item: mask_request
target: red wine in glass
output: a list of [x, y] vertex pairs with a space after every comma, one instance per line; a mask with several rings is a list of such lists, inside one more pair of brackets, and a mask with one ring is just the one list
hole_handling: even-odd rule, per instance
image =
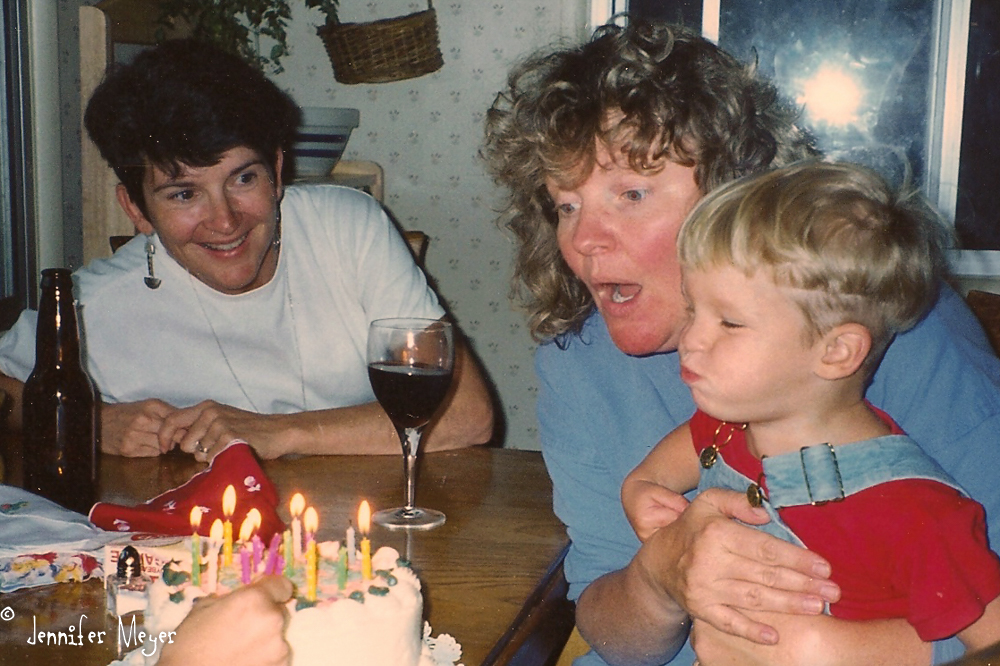
[[443, 400], [449, 388], [452, 374], [450, 370], [419, 364], [409, 365], [399, 362], [379, 362], [369, 365], [368, 373], [375, 396], [397, 428], [415, 428], [425, 426], [433, 416]]
[[376, 512], [373, 516], [374, 522], [390, 529], [429, 529], [443, 523], [445, 519], [443, 512], [415, 507], [416, 461], [423, 429], [431, 420], [446, 398], [451, 382], [454, 360], [453, 330], [450, 323], [438, 320], [405, 318], [376, 320], [370, 324], [367, 351], [369, 377], [375, 396], [393, 423], [401, 442], [404, 458], [405, 503], [402, 507]]

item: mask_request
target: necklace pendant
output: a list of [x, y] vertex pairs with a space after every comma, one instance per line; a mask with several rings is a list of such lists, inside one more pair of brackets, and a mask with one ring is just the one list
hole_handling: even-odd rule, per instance
[[704, 449], [701, 453], [699, 458], [701, 466], [705, 469], [711, 469], [717, 461], [718, 455], [718, 451], [714, 446]]
[[747, 488], [746, 493], [747, 498], [750, 505], [755, 508], [761, 507], [763, 503], [764, 497], [762, 490], [759, 485], [755, 483], [751, 483]]

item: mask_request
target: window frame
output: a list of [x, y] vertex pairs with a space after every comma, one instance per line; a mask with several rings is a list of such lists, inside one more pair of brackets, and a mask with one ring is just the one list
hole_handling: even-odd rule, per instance
[[[927, 156], [928, 180], [923, 192], [938, 208], [949, 224], [954, 225], [958, 193], [958, 181], [969, 34], [972, 0], [935, 0], [936, 24], [939, 28], [935, 41], [934, 57], [938, 71], [944, 72], [932, 94], [928, 124]], [[952, 249], [947, 252], [952, 272], [961, 278], [1000, 278], [1000, 251]], [[628, 12], [629, 0], [591, 0], [591, 27], [595, 28], [618, 14]], [[702, 0], [703, 13], [702, 34], [713, 42], [718, 42], [722, 0]]]
[[3, 0], [0, 16], [2, 23], [2, 93], [0, 97], [0, 120], [8, 130], [0, 143], [0, 177], [4, 186], [0, 189], [0, 229], [4, 233], [8, 264], [2, 277], [11, 281], [0, 294], [0, 331], [10, 327], [23, 309], [35, 306], [36, 278], [36, 230], [34, 208], [35, 192], [30, 175], [33, 171], [30, 93], [29, 12], [22, 2], [15, 0]]

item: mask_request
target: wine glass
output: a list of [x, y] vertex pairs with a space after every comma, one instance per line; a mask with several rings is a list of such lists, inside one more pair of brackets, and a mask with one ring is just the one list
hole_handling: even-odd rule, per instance
[[414, 503], [416, 462], [423, 430], [440, 406], [450, 386], [454, 361], [454, 333], [450, 323], [438, 320], [413, 318], [377, 319], [370, 324], [367, 348], [367, 358], [369, 377], [375, 396], [388, 415], [399, 435], [404, 457], [405, 506], [379, 511], [372, 517], [375, 522], [390, 529], [429, 529], [445, 522], [445, 515], [438, 511], [416, 507]]

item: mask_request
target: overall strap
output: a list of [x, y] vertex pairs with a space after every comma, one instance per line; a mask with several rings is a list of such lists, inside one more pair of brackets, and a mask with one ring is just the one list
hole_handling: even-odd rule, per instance
[[823, 503], [838, 500], [879, 484], [902, 479], [920, 479], [936, 481], [956, 489], [964, 496], [969, 496], [952, 478], [911, 439], [904, 435], [889, 435], [836, 447], [826, 444], [804, 447], [798, 451], [762, 459], [770, 503], [776, 508]]

